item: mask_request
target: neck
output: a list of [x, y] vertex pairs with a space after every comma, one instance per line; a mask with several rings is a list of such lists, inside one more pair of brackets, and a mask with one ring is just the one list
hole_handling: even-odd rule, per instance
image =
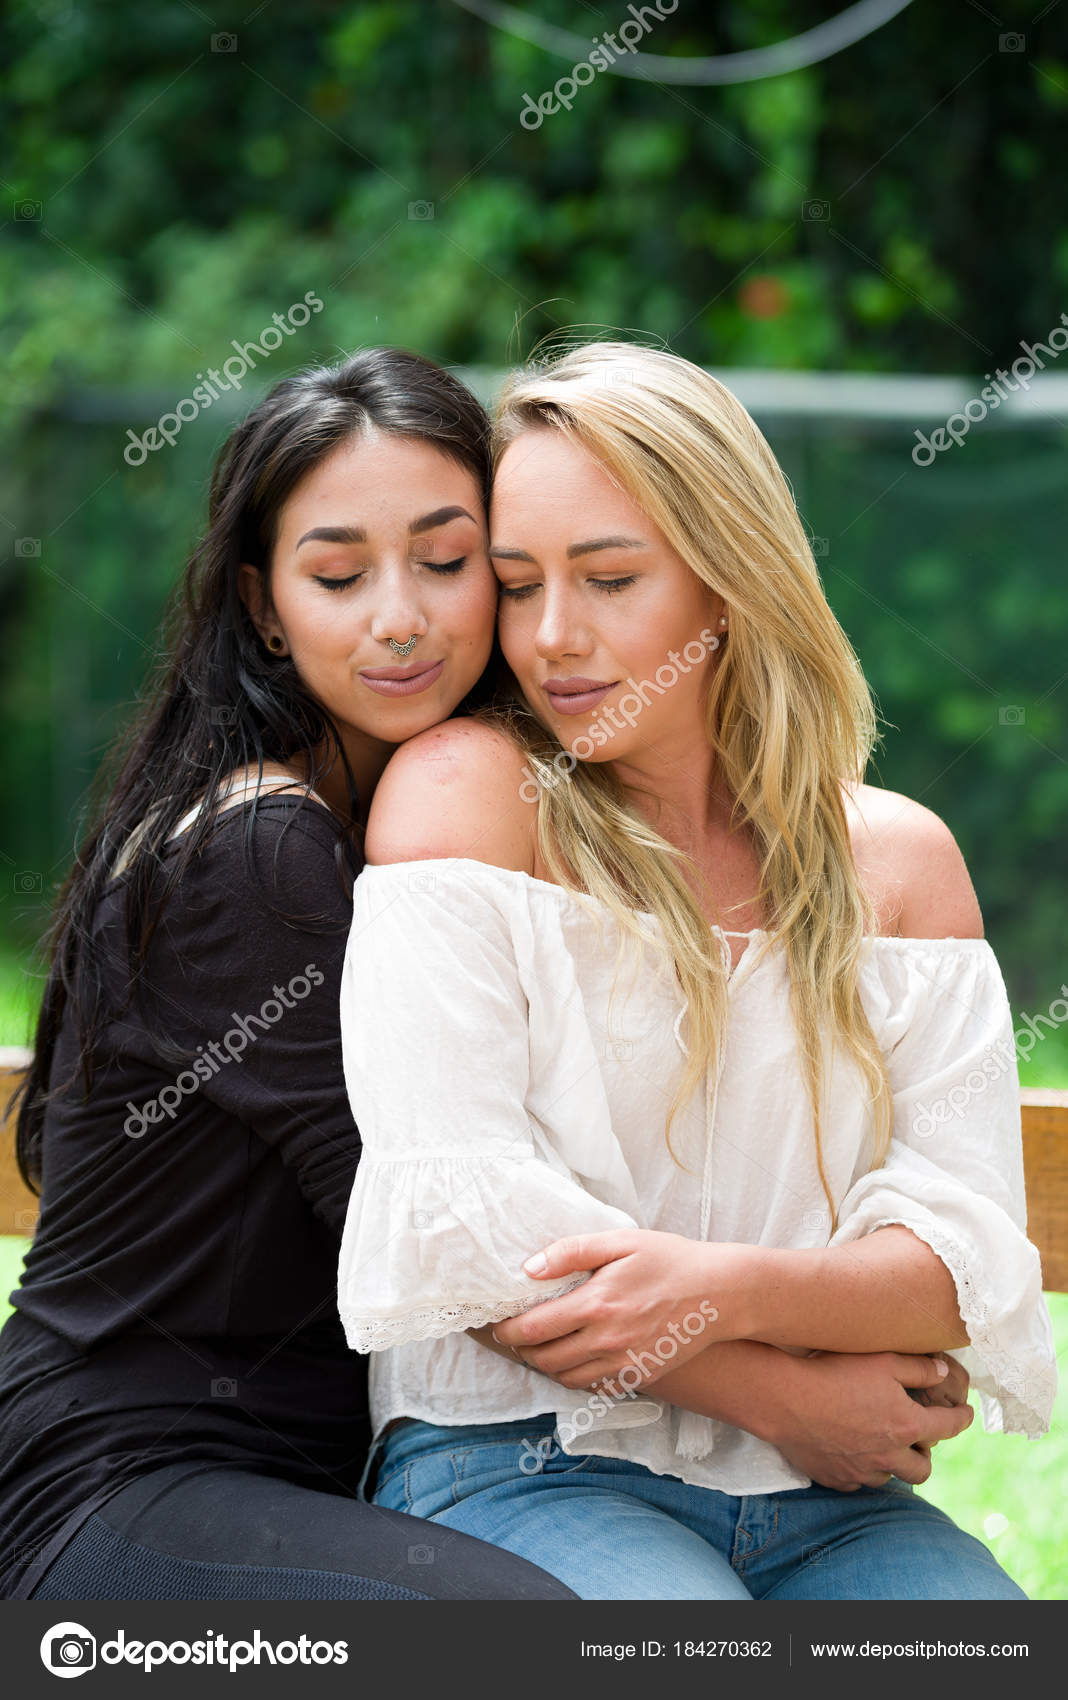
[[611, 763], [612, 769], [625, 787], [635, 808], [669, 840], [688, 850], [700, 844], [729, 820], [733, 803], [704, 733], [699, 737], [677, 747], [664, 745], [644, 747], [633, 759]]
[[[365, 827], [375, 787], [396, 746], [348, 728], [339, 728], [341, 740], [355, 783], [359, 804], [358, 813], [353, 814], [347, 778], [343, 763], [336, 757], [331, 769], [316, 782], [316, 792], [348, 826]], [[306, 774], [309, 767], [306, 758], [294, 758], [293, 765]], [[315, 751], [317, 761], [325, 758], [325, 747]]]

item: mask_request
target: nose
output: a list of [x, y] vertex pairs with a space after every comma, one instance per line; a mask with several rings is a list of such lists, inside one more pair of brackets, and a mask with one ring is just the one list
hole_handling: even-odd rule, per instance
[[403, 560], [394, 562], [388, 570], [382, 574], [375, 589], [375, 609], [371, 624], [371, 634], [374, 642], [387, 643], [390, 638], [403, 646], [411, 636], [425, 636], [429, 628], [429, 623], [423, 611], [420, 588], [411, 571], [408, 556], [406, 551]]
[[562, 584], [552, 588], [547, 583], [543, 597], [542, 612], [535, 635], [535, 647], [540, 660], [551, 661], [566, 656], [587, 656], [592, 648], [589, 632], [580, 619], [575, 601], [569, 594], [568, 587]]

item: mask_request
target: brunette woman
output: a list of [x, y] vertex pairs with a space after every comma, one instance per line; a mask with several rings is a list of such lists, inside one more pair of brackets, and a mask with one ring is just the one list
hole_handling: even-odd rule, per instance
[[379, 348], [281, 381], [224, 444], [212, 482], [209, 517], [171, 614], [165, 652], [136, 722], [110, 766], [96, 816], [57, 904], [47, 985], [17, 1129], [21, 1172], [42, 1193], [39, 1224], [0, 1344], [0, 1594], [42, 1599], [285, 1599], [572, 1598], [570, 1590], [536, 1567], [477, 1541], [359, 1501], [368, 1437], [365, 1360], [347, 1351], [334, 1302], [339, 1235], [361, 1148], [343, 1081], [336, 1001], [369, 802], [388, 755], [409, 736], [488, 699], [493, 689], [496, 582], [486, 554], [487, 423], [478, 401], [450, 375], [415, 355]]

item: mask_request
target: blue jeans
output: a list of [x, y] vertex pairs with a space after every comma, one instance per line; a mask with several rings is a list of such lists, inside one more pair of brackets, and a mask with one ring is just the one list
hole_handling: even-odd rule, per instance
[[459, 1530], [530, 1560], [562, 1581], [584, 1600], [698, 1600], [805, 1599], [872, 1600], [1027, 1599], [986, 1548], [896, 1477], [884, 1489], [862, 1488], [851, 1494], [818, 1486], [740, 1498], [686, 1483], [634, 1463], [595, 1455], [571, 1456], [552, 1444], [556, 1419], [548, 1413], [512, 1422], [446, 1427], [408, 1418], [374, 1443], [359, 1491], [374, 1504]]

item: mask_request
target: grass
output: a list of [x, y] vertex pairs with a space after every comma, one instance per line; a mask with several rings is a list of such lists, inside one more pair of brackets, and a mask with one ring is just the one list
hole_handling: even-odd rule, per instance
[[[1068, 1598], [1068, 1542], [1063, 1531], [1063, 1492], [1068, 1479], [1068, 1389], [1061, 1385], [1050, 1433], [1035, 1443], [1021, 1437], [984, 1433], [978, 1412], [970, 1430], [952, 1442], [942, 1444], [934, 1453], [935, 1469], [923, 1494], [989, 1547], [1001, 1564], [1033, 1600]], [[41, 983], [26, 973], [16, 956], [0, 947], [0, 1046], [28, 1044]], [[1064, 1088], [1068, 1080], [1068, 1033], [1062, 1029], [1043, 1039], [1019, 1070], [1023, 1086]], [[27, 1242], [0, 1236], [0, 1314], [6, 1314], [6, 1295], [16, 1285]], [[1068, 1349], [1068, 1295], [1047, 1295], [1059, 1359]]]
[[[1064, 1532], [1063, 1495], [1068, 1476], [1068, 1389], [1062, 1376], [1049, 1433], [1036, 1442], [1017, 1435], [986, 1434], [982, 1429], [975, 1396], [976, 1416], [971, 1428], [957, 1439], [939, 1445], [933, 1453], [934, 1471], [921, 1492], [968, 1532], [985, 1542], [1003, 1567], [1033, 1600], [1059, 1600], [1068, 1597], [1068, 1542]], [[1068, 1350], [1068, 1294], [1045, 1295], [1053, 1324], [1058, 1363]]]

